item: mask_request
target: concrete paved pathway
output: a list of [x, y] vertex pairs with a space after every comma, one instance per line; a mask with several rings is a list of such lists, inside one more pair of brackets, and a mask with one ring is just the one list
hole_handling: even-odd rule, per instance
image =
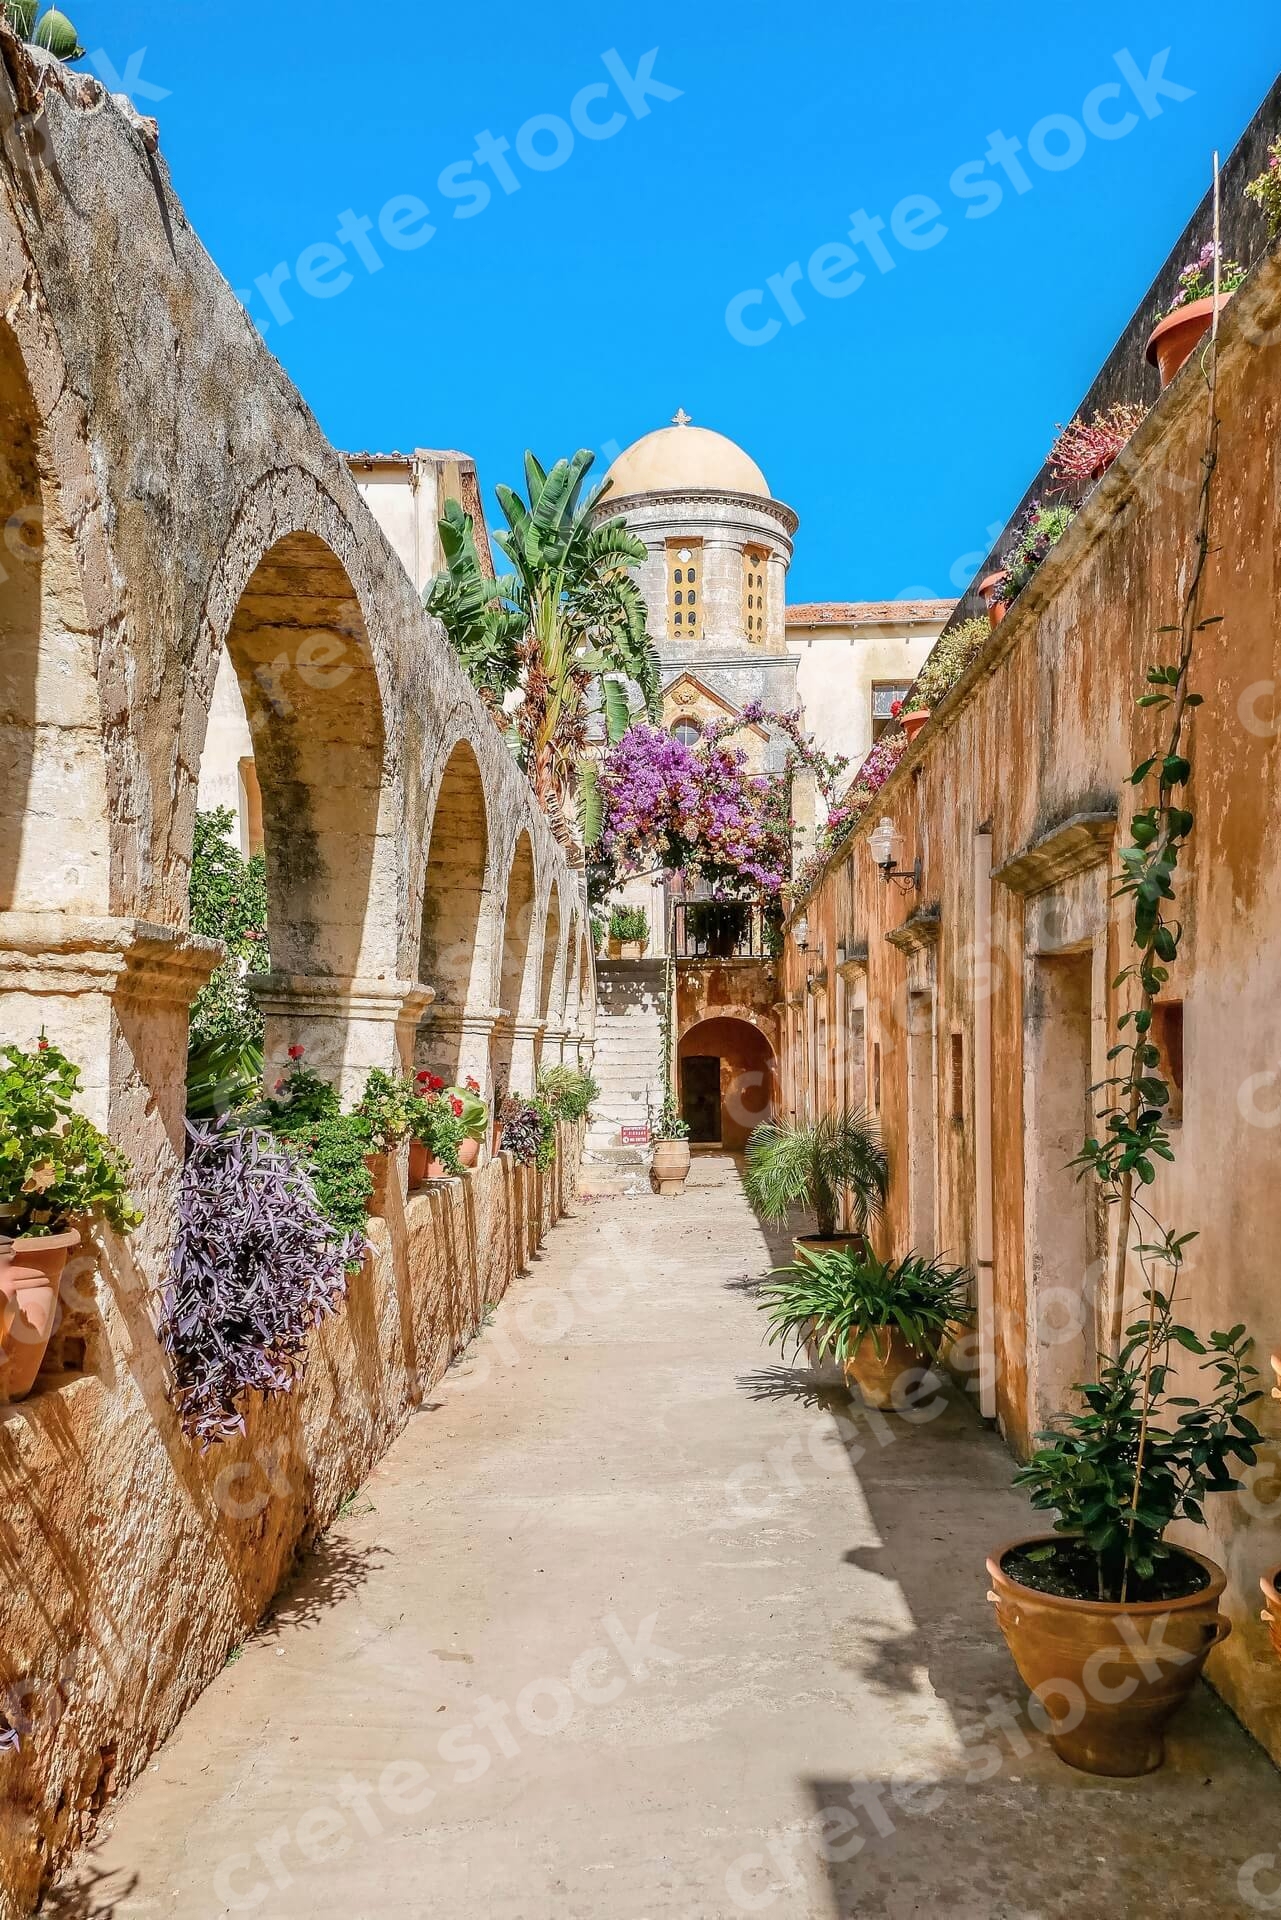
[[962, 1916], [964, 1920], [1239, 1915], [1271, 1910], [1281, 1873], [1259, 1868], [1255, 1905], [1237, 1882], [1243, 1863], [1281, 1846], [1277, 1774], [1206, 1690], [1183, 1719], [1165, 1771], [1142, 1782], [1103, 1784], [1062, 1767], [1033, 1728], [985, 1599], [984, 1551], [1026, 1525], [1003, 1447], [954, 1399], [920, 1424], [866, 1416], [776, 1367], [746, 1285], [772, 1263], [729, 1161], [701, 1159], [681, 1200], [612, 1196], [582, 1203], [310, 1561], [269, 1622], [206, 1693], [121, 1807], [66, 1912], [130, 1919], [340, 1915], [350, 1920], [614, 1920]]

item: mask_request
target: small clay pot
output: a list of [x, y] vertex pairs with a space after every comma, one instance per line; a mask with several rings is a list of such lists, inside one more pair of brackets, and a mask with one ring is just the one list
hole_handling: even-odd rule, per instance
[[[1158, 367], [1162, 389], [1168, 387], [1190, 358], [1211, 326], [1215, 308], [1215, 300], [1211, 296], [1178, 307], [1159, 322], [1149, 337], [1146, 352], [1147, 360]], [[1218, 303], [1220, 313], [1231, 298], [1231, 294], [1222, 294]]]
[[688, 1140], [664, 1140], [657, 1143], [654, 1148], [650, 1173], [651, 1183], [656, 1193], [663, 1195], [676, 1195], [683, 1190], [691, 1162], [691, 1152]]
[[912, 1405], [919, 1393], [922, 1375], [929, 1368], [929, 1357], [911, 1345], [897, 1328], [880, 1328], [866, 1333], [855, 1351], [850, 1352], [844, 1363], [846, 1383], [857, 1389], [865, 1404], [878, 1409], [904, 1408]]
[[978, 589], [986, 604], [990, 626], [993, 628], [1003, 620], [1007, 611], [1007, 603], [998, 596], [998, 591], [1008, 576], [1005, 570], [998, 570], [980, 581]]
[[1281, 1594], [1278, 1590], [1278, 1582], [1281, 1578], [1281, 1566], [1277, 1566], [1260, 1578], [1260, 1586], [1265, 1598], [1265, 1607], [1260, 1617], [1268, 1627], [1273, 1650], [1281, 1659]]
[[11, 1402], [25, 1397], [32, 1389], [48, 1349], [56, 1321], [60, 1282], [71, 1250], [80, 1243], [79, 1231], [69, 1230], [60, 1234], [0, 1243], [6, 1250], [0, 1254], [0, 1398]]
[[1195, 1685], [1210, 1649], [1229, 1634], [1230, 1622], [1218, 1609], [1227, 1578], [1212, 1561], [1183, 1546], [1176, 1552], [1208, 1573], [1209, 1583], [1193, 1595], [1152, 1602], [1106, 1602], [1053, 1595], [1025, 1586], [1004, 1571], [1001, 1563], [1012, 1551], [1063, 1543], [1063, 1535], [1043, 1534], [1009, 1543], [987, 1559], [991, 1601], [1017, 1669], [1050, 1718], [1050, 1744], [1064, 1762], [1087, 1773], [1111, 1777], [1134, 1777], [1157, 1769], [1164, 1759], [1164, 1728]]
[[419, 1190], [432, 1176], [430, 1169], [432, 1164], [430, 1152], [426, 1145], [416, 1139], [411, 1139], [409, 1144], [408, 1167], [408, 1186], [411, 1191]]
[[476, 1167], [480, 1158], [481, 1143], [477, 1138], [468, 1137], [463, 1140], [459, 1148], [459, 1159], [463, 1167], [469, 1169]]
[[928, 708], [906, 712], [900, 715], [900, 723], [910, 745], [927, 723], [930, 717]]

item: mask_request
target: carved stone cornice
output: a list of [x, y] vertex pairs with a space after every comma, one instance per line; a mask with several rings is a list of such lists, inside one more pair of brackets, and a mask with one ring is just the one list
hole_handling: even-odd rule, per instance
[[941, 912], [939, 904], [935, 903], [915, 910], [904, 923], [886, 933], [885, 939], [898, 950], [908, 955], [931, 951], [938, 943], [941, 931]]
[[869, 950], [867, 942], [863, 942], [847, 951], [846, 958], [836, 964], [836, 973], [847, 982], [855, 980], [867, 973], [869, 961]]
[[98, 993], [130, 995], [168, 1005], [188, 1005], [226, 956], [222, 942], [130, 917], [67, 914], [54, 912], [9, 912], [0, 914], [0, 993], [58, 996]]
[[1076, 875], [1109, 862], [1117, 824], [1116, 809], [1078, 812], [1054, 827], [996, 870], [992, 876], [1017, 895], [1028, 896], [1047, 890]]
[[301, 1014], [397, 1024], [418, 1019], [435, 998], [435, 990], [422, 982], [324, 975], [297, 975], [276, 972], [247, 976], [246, 985], [265, 1014], [295, 1015]]

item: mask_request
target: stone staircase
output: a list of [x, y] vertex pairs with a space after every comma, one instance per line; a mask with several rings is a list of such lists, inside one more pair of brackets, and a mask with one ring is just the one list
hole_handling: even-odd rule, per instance
[[593, 1072], [601, 1088], [586, 1141], [587, 1158], [622, 1165], [649, 1166], [649, 1148], [621, 1144], [621, 1128], [645, 1126], [651, 1106], [656, 1112], [663, 1098], [664, 1072], [661, 1019], [666, 969], [664, 960], [597, 961], [597, 1015]]

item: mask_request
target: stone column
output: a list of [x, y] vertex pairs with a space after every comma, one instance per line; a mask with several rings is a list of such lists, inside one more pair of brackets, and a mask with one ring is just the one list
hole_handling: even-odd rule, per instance
[[345, 1098], [357, 1097], [372, 1066], [397, 1074], [413, 1071], [416, 1034], [423, 1013], [434, 997], [434, 990], [420, 982], [390, 979], [349, 979], [326, 975], [289, 975], [274, 973], [251, 977], [249, 984], [265, 1019], [265, 1078], [268, 1085], [287, 1068], [289, 1047], [301, 1044], [306, 1050], [306, 1064], [337, 1087]]
[[470, 1076], [477, 1081], [486, 1100], [492, 1097], [491, 1040], [496, 1026], [502, 1018], [502, 1010], [497, 1008], [468, 1009], [436, 1004], [420, 1027], [417, 1038], [417, 1063], [460, 1084]]
[[535, 1089], [539, 1038], [544, 1030], [544, 1021], [518, 1020], [509, 1023], [512, 1043], [506, 1090], [514, 1090], [531, 1095]]
[[568, 1036], [567, 1028], [548, 1025], [544, 1030], [539, 1065], [544, 1068], [556, 1067], [566, 1063], [566, 1043]]

